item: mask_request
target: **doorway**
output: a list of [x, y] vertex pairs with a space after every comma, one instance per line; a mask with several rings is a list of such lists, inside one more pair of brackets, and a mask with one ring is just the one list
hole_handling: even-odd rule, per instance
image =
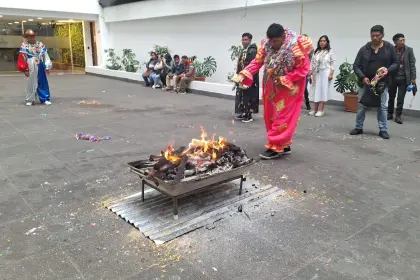
[[90, 27], [92, 47], [92, 58], [93, 66], [98, 66], [97, 48], [97, 44], [96, 27], [95, 22], [90, 22]]

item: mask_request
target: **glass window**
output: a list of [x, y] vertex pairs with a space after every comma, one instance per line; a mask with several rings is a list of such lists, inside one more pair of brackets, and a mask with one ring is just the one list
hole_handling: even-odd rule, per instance
[[0, 21], [0, 35], [12, 35], [16, 36], [17, 35], [21, 36], [22, 34], [22, 32], [21, 23], [14, 23], [16, 22], [11, 20], [9, 21]]

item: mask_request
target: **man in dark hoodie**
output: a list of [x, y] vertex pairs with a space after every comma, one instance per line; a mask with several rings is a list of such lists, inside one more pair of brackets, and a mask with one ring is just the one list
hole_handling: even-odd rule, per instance
[[[237, 88], [235, 102], [235, 114], [237, 114], [236, 118], [246, 123], [253, 121], [252, 113], [258, 113], [259, 105], [259, 76], [258, 72], [254, 76], [252, 86], [246, 89]], [[242, 42], [243, 50], [240, 55], [238, 59], [237, 66], [237, 74], [245, 68], [256, 57], [257, 51], [257, 47], [255, 43], [252, 43], [253, 36], [249, 33], [244, 33], [242, 36]]]
[[[380, 131], [378, 135], [384, 139], [389, 139], [389, 135], [387, 131], [387, 115], [388, 87], [390, 83], [390, 77], [395, 74], [398, 68], [398, 59], [395, 47], [390, 43], [383, 40], [384, 34], [384, 28], [379, 25], [371, 27], [371, 41], [361, 48], [358, 53], [353, 66], [355, 73], [362, 82], [360, 84], [361, 88], [359, 92], [359, 101], [366, 92], [366, 86], [370, 86], [371, 80], [375, 77], [377, 70], [383, 67], [387, 68], [389, 74], [382, 79], [386, 85], [385, 91], [381, 94], [380, 107], [378, 107], [377, 118]], [[350, 133], [350, 135], [354, 135], [363, 134], [363, 126], [367, 107], [359, 103], [356, 118], [356, 127]]]

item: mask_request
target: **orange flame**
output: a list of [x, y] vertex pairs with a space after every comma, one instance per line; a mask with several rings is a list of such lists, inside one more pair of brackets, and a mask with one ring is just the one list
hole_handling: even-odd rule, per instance
[[184, 150], [179, 156], [174, 153], [174, 149], [172, 145], [169, 145], [165, 151], [164, 150], [163, 155], [169, 162], [176, 163], [180, 161], [180, 157], [185, 155], [190, 156], [198, 156], [204, 158], [208, 157], [210, 161], [211, 160], [217, 160], [218, 156], [228, 144], [226, 137], [219, 136], [217, 142], [215, 139], [215, 135], [213, 135], [211, 139], [207, 139], [208, 135], [202, 126], [201, 128], [201, 139], [193, 139], [189, 144], [188, 149]]

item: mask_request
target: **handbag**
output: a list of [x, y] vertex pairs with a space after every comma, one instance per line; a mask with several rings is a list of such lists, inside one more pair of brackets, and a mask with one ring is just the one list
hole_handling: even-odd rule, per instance
[[18, 71], [23, 72], [27, 71], [28, 69], [29, 71], [29, 68], [24, 54], [20, 53], [18, 57], [17, 66]]
[[386, 88], [386, 84], [383, 82], [378, 82], [373, 89], [370, 85], [364, 85], [363, 90], [364, 90], [363, 95], [359, 102], [360, 103], [364, 106], [367, 107], [371, 107], [376, 108], [381, 107], [381, 97], [383, 93], [384, 93]]
[[153, 71], [152, 69], [148, 68], [144, 74], [143, 76], [146, 78], [148, 78]]

